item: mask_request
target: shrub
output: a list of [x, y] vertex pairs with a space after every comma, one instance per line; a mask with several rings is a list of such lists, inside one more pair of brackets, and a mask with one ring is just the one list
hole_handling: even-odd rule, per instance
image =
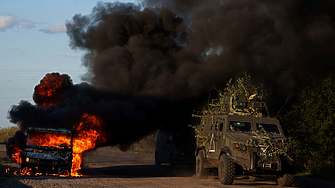
[[309, 86], [302, 91], [298, 97], [297, 102], [293, 107], [293, 109], [289, 112], [285, 121], [288, 128], [290, 139], [294, 143], [298, 166], [304, 173], [309, 173], [316, 177], [322, 177], [325, 179], [334, 179], [335, 167], [335, 76], [334, 74], [321, 81]]
[[17, 130], [18, 132], [19, 128], [18, 126], [9, 126], [11, 127], [3, 128], [0, 127], [0, 143], [4, 144], [5, 143], [8, 141], [8, 138], [13, 137]]

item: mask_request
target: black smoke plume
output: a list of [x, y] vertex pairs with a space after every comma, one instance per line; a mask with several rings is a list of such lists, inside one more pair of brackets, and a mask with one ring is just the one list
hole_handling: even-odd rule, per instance
[[322, 76], [334, 70], [333, 64], [335, 44], [334, 15], [334, 4], [327, 0], [315, 1], [279, 1], [253, 0], [221, 1], [217, 0], [201, 1], [177, 0], [162, 1], [146, 0], [143, 8], [133, 4], [111, 3], [99, 3], [93, 10], [91, 15], [75, 15], [72, 21], [67, 24], [68, 29], [67, 33], [71, 40], [70, 46], [74, 49], [80, 49], [86, 51], [83, 62], [88, 71], [86, 79], [99, 88], [105, 89], [113, 92], [131, 95], [145, 95], [180, 100], [202, 96], [211, 92], [213, 87], [220, 88], [224, 87], [228, 79], [247, 70], [251, 76], [263, 81], [270, 93], [279, 93], [284, 96], [291, 92], [297, 92], [302, 84], [306, 84], [311, 76]]
[[87, 111], [105, 117], [108, 132], [112, 137], [108, 144], [128, 145], [138, 139], [163, 125], [187, 125], [193, 109], [199, 107], [203, 99], [207, 100], [214, 87], [222, 90], [229, 79], [247, 71], [258, 83], [262, 83], [272, 99], [270, 106], [274, 113], [282, 106], [288, 93], [296, 93], [313, 79], [322, 77], [334, 71], [335, 47], [335, 4], [329, 0], [300, 0], [278, 1], [256, 0], [236, 0], [232, 1], [212, 0], [203, 1], [195, 0], [145, 0], [143, 4], [121, 3], [98, 3], [89, 15], [76, 14], [67, 24], [67, 33], [70, 39], [70, 48], [84, 51], [83, 64], [88, 70], [83, 79], [91, 84], [71, 85], [61, 96], [59, 103], [45, 108], [34, 106], [26, 102], [22, 102], [10, 110], [10, 120], [14, 123], [20, 123], [23, 131], [28, 126], [58, 126], [71, 124], [82, 113]]
[[27, 127], [65, 128], [73, 131], [77, 134], [73, 126], [79, 124], [83, 114], [87, 114], [94, 115], [102, 119], [103, 125], [103, 131], [107, 141], [97, 146], [103, 146], [110, 145], [114, 146], [118, 145], [121, 149], [126, 150], [131, 144], [139, 139], [164, 125], [173, 124], [181, 124], [170, 120], [175, 120], [189, 114], [185, 114], [188, 110], [184, 112], [179, 108], [174, 111], [179, 111], [180, 115], [175, 115], [171, 119], [171, 106], [175, 107], [175, 104], [166, 100], [152, 97], [140, 96], [129, 96], [116, 94], [93, 87], [85, 82], [74, 86], [68, 75], [61, 75], [57, 73], [46, 74], [46, 75], [35, 88], [34, 95], [34, 100], [37, 105], [33, 105], [26, 101], [21, 101], [18, 105], [14, 105], [9, 112], [9, 116], [10, 122], [20, 125], [20, 129], [15, 136], [8, 141], [7, 146], [7, 153], [11, 157], [15, 144], [22, 149], [24, 142], [24, 133]]

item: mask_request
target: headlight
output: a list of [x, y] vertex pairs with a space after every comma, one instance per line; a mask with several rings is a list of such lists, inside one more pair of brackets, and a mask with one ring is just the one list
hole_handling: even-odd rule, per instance
[[235, 143], [235, 148], [239, 150], [240, 151], [247, 151], [247, 146], [243, 144], [241, 144]]

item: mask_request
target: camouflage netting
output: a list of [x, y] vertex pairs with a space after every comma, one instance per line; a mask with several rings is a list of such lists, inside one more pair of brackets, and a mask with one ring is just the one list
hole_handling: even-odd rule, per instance
[[[195, 133], [197, 140], [201, 142], [201, 146], [204, 146], [205, 148], [209, 148], [210, 142], [210, 134], [205, 135], [203, 130], [206, 124], [210, 121], [211, 126], [214, 126], [214, 117], [230, 113], [247, 116], [258, 117], [262, 117], [261, 108], [252, 106], [246, 105], [255, 101], [263, 104], [264, 93], [262, 89], [259, 87], [254, 86], [251, 82], [251, 77], [245, 72], [243, 77], [237, 77], [235, 83], [232, 83], [232, 79], [230, 79], [224, 92], [218, 91], [218, 97], [208, 102], [207, 106], [204, 107], [203, 110], [192, 115], [195, 117], [201, 118], [201, 122], [200, 126], [190, 126], [195, 129]], [[245, 105], [241, 109], [241, 105], [241, 103]], [[208, 151], [208, 149], [205, 150]]]
[[[259, 87], [255, 87], [251, 82], [251, 77], [245, 72], [244, 76], [236, 78], [235, 83], [232, 83], [232, 79], [230, 79], [224, 92], [218, 91], [218, 95], [217, 99], [213, 99], [209, 101], [207, 106], [205, 106], [203, 110], [192, 116], [196, 117], [201, 118], [201, 124], [198, 126], [192, 126], [195, 130], [195, 136], [197, 139], [199, 145], [204, 147], [207, 153], [209, 150], [211, 138], [211, 133], [207, 134], [204, 133], [205, 126], [215, 126], [214, 118], [220, 115], [231, 114], [235, 114], [245, 116], [258, 117], [263, 118], [262, 109], [267, 107], [263, 101], [264, 97], [264, 93], [263, 89]], [[237, 143], [246, 146], [257, 147], [263, 145], [269, 146], [268, 152], [270, 152], [276, 155], [283, 155], [291, 161], [294, 160], [287, 154], [290, 147], [290, 143], [285, 140], [269, 139], [273, 134], [265, 131], [261, 126], [261, 129], [253, 133], [258, 139], [251, 139], [247, 140], [243, 143]], [[262, 104], [257, 106], [253, 104]]]

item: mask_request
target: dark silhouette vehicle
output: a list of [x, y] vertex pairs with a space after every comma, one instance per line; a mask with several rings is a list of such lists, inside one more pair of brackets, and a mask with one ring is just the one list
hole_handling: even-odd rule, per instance
[[178, 131], [174, 130], [170, 130], [165, 128], [160, 129], [157, 137], [155, 155], [155, 166], [159, 166], [163, 163], [169, 163], [172, 168], [177, 165], [181, 165], [194, 166], [195, 164], [195, 158], [194, 154], [195, 148], [195, 140], [192, 128], [188, 127], [184, 129], [179, 129]]

